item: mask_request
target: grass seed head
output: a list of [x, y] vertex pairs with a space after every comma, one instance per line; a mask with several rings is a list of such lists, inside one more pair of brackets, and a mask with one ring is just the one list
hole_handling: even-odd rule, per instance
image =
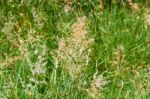
[[93, 79], [90, 84], [90, 86], [87, 90], [88, 95], [94, 98], [102, 98], [103, 97], [102, 93], [104, 86], [106, 86], [108, 83], [108, 81], [101, 75], [97, 77], [93, 77]]
[[90, 59], [89, 56], [91, 52], [91, 48], [90, 48], [93, 42], [93, 39], [88, 38], [87, 40], [86, 33], [87, 35], [86, 19], [87, 21], [86, 17], [78, 17], [77, 22], [76, 22], [73, 24], [71, 30], [72, 28], [72, 34], [66, 39], [62, 39], [60, 40], [58, 46], [59, 44], [58, 51], [58, 56], [61, 62], [65, 64], [62, 65], [64, 65], [63, 67], [68, 71], [70, 75], [73, 79], [77, 78], [85, 71], [87, 66], [88, 66], [88, 63]]

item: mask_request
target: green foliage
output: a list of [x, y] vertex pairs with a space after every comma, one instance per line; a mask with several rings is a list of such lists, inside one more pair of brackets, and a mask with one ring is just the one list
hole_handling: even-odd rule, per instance
[[55, 99], [59, 98], [66, 99], [98, 99], [102, 98], [111, 99], [115, 98], [136, 99], [149, 99], [150, 95], [150, 60], [149, 62], [150, 54], [150, 29], [149, 0], [134, 0], [133, 4], [138, 3], [139, 9], [134, 9], [130, 4], [129, 6], [127, 0], [102, 0], [103, 2], [104, 8], [100, 7], [100, 0], [25, 0], [0, 0], [0, 99], [43, 99]]

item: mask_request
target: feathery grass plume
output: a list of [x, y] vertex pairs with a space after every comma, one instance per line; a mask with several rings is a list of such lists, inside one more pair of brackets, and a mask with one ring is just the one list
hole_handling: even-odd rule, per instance
[[14, 56], [12, 57], [6, 56], [6, 59], [4, 61], [0, 62], [0, 66], [2, 66], [0, 68], [9, 67], [7, 66], [13, 65], [16, 61], [21, 60], [22, 60], [22, 56]]
[[64, 12], [66, 12], [66, 13], [72, 10], [71, 6], [72, 2], [71, 0], [65, 0]]
[[14, 30], [16, 22], [16, 16], [13, 15], [11, 11], [9, 12], [8, 13], [8, 17], [5, 23], [4, 24], [4, 25], [1, 31], [5, 34], [3, 35], [6, 35], [8, 40], [12, 43], [13, 41], [14, 43], [15, 37]]
[[[27, 78], [29, 81], [29, 83], [25, 83], [25, 81], [20, 81], [23, 82], [24, 82], [22, 86], [26, 86], [24, 88], [24, 91], [28, 90], [32, 93], [36, 90], [30, 90], [31, 89], [40, 88], [37, 86], [41, 86], [45, 85], [45, 81], [46, 65], [47, 64], [45, 56], [46, 56], [47, 47], [46, 46], [43, 42], [43, 37], [39, 35], [41, 34], [36, 32], [34, 28], [33, 28], [29, 30], [27, 35], [24, 35], [27, 37], [23, 38], [21, 37], [22, 29], [23, 27], [18, 25], [16, 18], [11, 12], [9, 12], [7, 21], [4, 24], [4, 28], [3, 26], [2, 31], [7, 38], [10, 43], [17, 45], [18, 54], [20, 54], [21, 55], [11, 57], [9, 56], [6, 57], [6, 60], [2, 61], [3, 68], [5, 66], [11, 65], [15, 65], [15, 62], [19, 60], [26, 63], [27, 66], [28, 64], [31, 74], [32, 75], [28, 78]], [[29, 88], [28, 85], [32, 85], [33, 88]], [[39, 25], [39, 29], [41, 27], [43, 27], [43, 25]], [[9, 82], [8, 84], [10, 85]], [[34, 83], [35, 85], [32, 84]], [[27, 19], [26, 21], [28, 21]], [[12, 83], [14, 83], [13, 81]], [[43, 20], [42, 21], [43, 23]], [[18, 44], [15, 44], [16, 43]], [[10, 89], [11, 91], [11, 88]]]
[[[23, 83], [22, 81], [22, 86], [24, 86], [26, 94], [30, 95], [31, 96], [33, 95], [34, 97], [34, 90], [44, 86], [46, 83], [45, 79], [46, 75], [46, 64], [47, 64], [45, 56], [46, 54], [47, 49], [45, 45], [40, 45], [38, 49], [35, 50], [35, 53], [33, 54], [37, 55], [37, 58], [35, 62], [34, 62], [30, 59], [27, 60], [27, 64], [30, 66], [31, 76], [27, 79], [29, 79], [29, 82], [27, 83]], [[37, 50], [37, 53], [36, 51]]]
[[[11, 50], [15, 48], [18, 44], [17, 45], [18, 39], [17, 38], [18, 34], [15, 33], [15, 27], [17, 23], [16, 16], [12, 14], [11, 10], [9, 13], [8, 11], [8, 19], [7, 17], [4, 23], [3, 22], [3, 26], [1, 30], [1, 31], [6, 37], [7, 38], [6, 43], [9, 43], [7, 42], [11, 43], [10, 50], [11, 48]], [[22, 59], [22, 56], [20, 55], [16, 56], [18, 55], [13, 56], [6, 54], [7, 52], [5, 54], [6, 59], [5, 60], [1, 60], [0, 64], [1, 66], [1, 68], [11, 66], [12, 65], [17, 61]]]
[[112, 62], [111, 62], [113, 66], [117, 66], [121, 65], [121, 64], [126, 62], [124, 59], [125, 55], [124, 54], [124, 46], [121, 45], [117, 47], [118, 48], [114, 50], [114, 58]]
[[93, 42], [93, 39], [91, 38], [87, 38], [86, 36], [87, 32], [86, 21], [86, 17], [78, 17], [77, 22], [75, 22], [72, 26], [72, 32], [71, 36], [65, 39], [63, 38], [59, 41], [58, 45], [59, 47], [57, 53], [58, 57], [57, 55], [58, 62], [62, 63], [62, 65], [68, 72], [72, 78], [73, 79], [78, 78], [86, 69], [88, 65], [90, 59], [89, 56], [91, 52], [92, 49], [90, 48]]
[[42, 29], [43, 28], [45, 23], [47, 20], [47, 14], [43, 11], [37, 11], [35, 7], [32, 8], [33, 21], [34, 21], [37, 28]]
[[136, 11], [140, 10], [139, 5], [138, 3], [134, 3], [132, 0], [128, 0], [129, 5], [133, 12], [138, 12]]
[[84, 90], [87, 92], [88, 96], [89, 96], [95, 99], [96, 97], [96, 99], [99, 98], [103, 98], [103, 92], [102, 92], [104, 88], [108, 83], [107, 79], [105, 79], [105, 78], [102, 74], [97, 76], [98, 72], [97, 67], [97, 62], [96, 65], [96, 71], [93, 75], [93, 78], [90, 82], [90, 86]]
[[[8, 74], [10, 73], [8, 72], [9, 73], [5, 73], [5, 70], [6, 72], [8, 68], [5, 68], [9, 66], [14, 66], [16, 62], [16, 61], [21, 60], [22, 60], [22, 56], [20, 55], [16, 56], [18, 55], [11, 55], [12, 53], [11, 54], [6, 52], [3, 52], [5, 57], [5, 59], [3, 60], [1, 60], [0, 67], [0, 73], [1, 71], [4, 72], [3, 74], [4, 77], [1, 76], [1, 79], [2, 83], [1, 81], [2, 86], [0, 85], [2, 90], [0, 90], [0, 98], [5, 99], [5, 98], [7, 99], [14, 95], [15, 99], [16, 97], [17, 99], [16, 90], [13, 90], [16, 85], [15, 84], [13, 81], [12, 77], [13, 79], [13, 76]], [[5, 35], [7, 39], [7, 41], [6, 39], [7, 43], [5, 44], [11, 43], [11, 45], [15, 42], [17, 41], [17, 35], [15, 33], [15, 26], [17, 22], [17, 17], [14, 15], [13, 14], [10, 10], [7, 14], [9, 15], [5, 18], [4, 19], [4, 23], [2, 23], [3, 25], [2, 30], [1, 28], [2, 35]], [[10, 45], [10, 50], [14, 49], [13, 47], [12, 49]], [[14, 70], [14, 68], [11, 69]]]
[[7, 99], [12, 97], [10, 95], [14, 94], [12, 93], [12, 89], [15, 85], [13, 81], [12, 83], [11, 77], [7, 77], [9, 78], [6, 78], [1, 88], [0, 93], [0, 99]]
[[149, 27], [150, 25], [150, 14], [146, 14], [145, 17], [145, 21]]
[[[22, 79], [20, 81], [22, 88], [23, 86], [23, 91], [29, 96], [34, 96], [35, 92], [37, 89], [42, 87], [46, 85], [45, 76], [46, 78], [46, 67], [47, 63], [46, 59], [45, 55], [46, 57], [47, 48], [45, 44], [42, 40], [43, 40], [43, 37], [39, 35], [37, 35], [37, 31], [33, 30], [35, 29], [30, 29], [30, 30], [26, 36], [26, 38], [25, 39], [21, 38], [19, 34], [18, 34], [16, 39], [17, 39], [19, 46], [18, 44], [18, 49], [20, 52], [20, 56], [9, 57], [7, 56], [5, 61], [4, 62], [3, 60], [1, 65], [5, 66], [5, 67], [13, 64], [17, 61], [20, 60], [26, 63], [29, 67], [31, 74], [26, 80], [28, 79], [29, 81], [28, 83]], [[12, 85], [7, 81], [5, 82], [8, 82], [8, 85]], [[6, 88], [9, 90], [12, 88]], [[10, 97], [8, 94], [7, 98]], [[10, 38], [12, 39], [11, 35]], [[14, 83], [13, 81], [12, 83]]]
[[89, 96], [93, 97], [94, 99], [97, 98], [95, 99], [99, 98], [103, 98], [103, 94], [102, 93], [104, 86], [106, 86], [108, 83], [108, 81], [101, 75], [97, 77], [96, 76], [95, 74], [93, 77], [93, 79], [90, 84], [90, 87], [86, 90]]
[[66, 13], [72, 10], [71, 6], [69, 5], [65, 5], [64, 8], [64, 12], [66, 12]]
[[136, 70], [134, 70], [135, 74], [134, 80], [132, 80], [133, 85], [135, 89], [135, 95], [138, 97], [143, 97], [148, 95], [150, 91], [150, 68], [149, 70], [150, 65], [142, 64], [143, 65], [139, 67], [145, 67], [143, 68], [139, 68]]
[[[30, 69], [31, 75], [28, 79], [29, 79], [29, 83], [24, 83], [24, 81], [20, 81], [22, 82], [22, 87], [23, 85], [25, 89], [24, 89], [26, 93], [27, 94], [32, 96], [35, 89], [39, 87], [37, 86], [42, 86], [46, 84], [45, 80], [46, 72], [46, 64], [47, 64], [45, 56], [46, 56], [47, 49], [46, 45], [42, 42], [42, 37], [38, 35], [36, 35], [36, 31], [33, 29], [31, 29], [28, 34], [26, 39], [25, 40], [21, 40], [20, 38], [20, 45], [19, 49], [21, 53], [24, 58], [23, 58], [25, 62], [26, 62]], [[29, 48], [30, 46], [30, 50]], [[33, 59], [34, 57], [34, 61]]]
[[104, 1], [103, 0], [99, 0], [99, 3], [100, 9], [104, 9]]
[[2, 30], [3, 33], [8, 36], [8, 40], [12, 34], [14, 27], [15, 23], [9, 20], [8, 21], [4, 23], [4, 26]]

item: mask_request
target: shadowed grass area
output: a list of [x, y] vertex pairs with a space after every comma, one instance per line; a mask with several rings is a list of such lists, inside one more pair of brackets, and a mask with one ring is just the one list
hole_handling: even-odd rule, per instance
[[1, 0], [0, 3], [0, 98], [5, 99], [58, 99], [99, 99], [103, 98], [108, 99], [149, 99], [150, 95], [150, 34], [150, 14], [149, 3], [148, 1], [142, 2], [138, 0], [130, 3], [130, 5], [122, 0], [118, 3], [109, 5], [107, 1], [104, 1], [105, 6], [101, 9], [99, 0], [92, 1], [90, 0], [73, 1], [53, 0], [24, 0], [20, 1], [16, 0]]

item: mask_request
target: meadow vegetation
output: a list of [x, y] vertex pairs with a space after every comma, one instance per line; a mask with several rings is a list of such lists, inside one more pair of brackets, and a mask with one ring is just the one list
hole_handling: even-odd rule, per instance
[[150, 0], [69, 0], [0, 0], [0, 99], [149, 99], [150, 97], [150, 23]]

